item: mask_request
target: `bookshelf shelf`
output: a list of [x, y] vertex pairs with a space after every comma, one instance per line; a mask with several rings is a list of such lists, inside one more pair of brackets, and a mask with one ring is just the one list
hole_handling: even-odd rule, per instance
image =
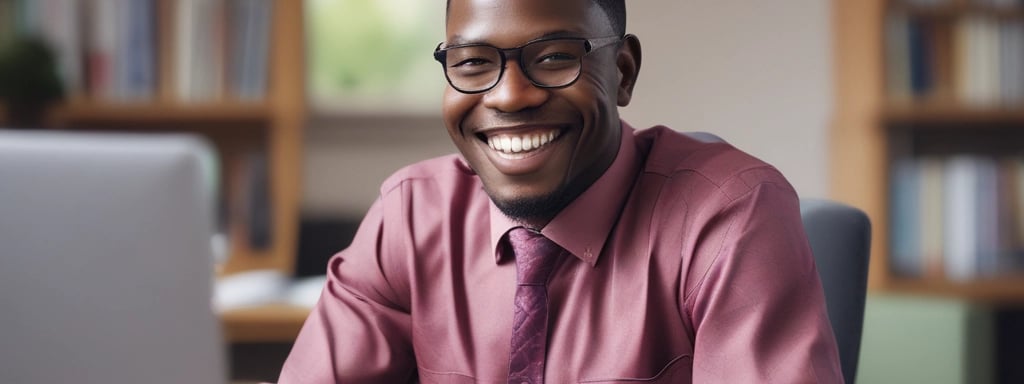
[[885, 285], [885, 291], [931, 295], [960, 298], [978, 302], [1009, 305], [1024, 304], [1024, 274], [1013, 275], [967, 281], [963, 282], [937, 278], [918, 279], [914, 278], [894, 278]]
[[199, 122], [237, 122], [241, 123], [267, 121], [274, 115], [268, 103], [231, 103], [227, 102], [190, 104], [169, 102], [147, 103], [124, 103], [81, 101], [60, 106], [54, 111], [55, 119], [68, 124], [76, 124], [94, 122], [108, 122], [112, 121], [132, 123]]
[[1024, 124], [1024, 106], [1012, 107], [995, 106], [991, 107], [973, 107], [951, 102], [941, 103], [934, 102], [930, 103], [902, 104], [893, 104], [886, 107], [882, 113], [882, 123], [896, 124], [947, 125], [957, 125], [963, 127], [969, 127], [984, 124]]
[[[873, 222], [873, 238], [869, 288], [876, 292], [897, 292], [960, 298], [973, 301], [1024, 304], [1024, 248], [1023, 213], [1015, 207], [1024, 205], [1024, 192], [1012, 200], [1003, 200], [1005, 190], [992, 185], [1016, 185], [1024, 191], [1023, 176], [1009, 178], [1024, 161], [1024, 48], [1024, 5], [996, 6], [973, 0], [948, 0], [932, 6], [916, 4], [909, 0], [833, 0], [835, 112], [831, 130], [831, 195], [836, 199], [864, 209]], [[968, 232], [985, 238], [984, 247], [995, 245], [1000, 258], [982, 257], [961, 242], [951, 251], [950, 237]], [[966, 215], [990, 225], [998, 219], [998, 241], [969, 223], [952, 230], [939, 223], [960, 222], [949, 217]], [[918, 270], [932, 268], [931, 273], [909, 275], [898, 273], [895, 264], [908, 262]], [[941, 259], [944, 266], [935, 271], [932, 262], [916, 256], [923, 251]], [[951, 163], [968, 164], [967, 180], [961, 167], [956, 179], [950, 174]], [[949, 269], [950, 262], [970, 260], [966, 270]], [[966, 184], [969, 198], [946, 198], [952, 193], [962, 193]], [[965, 182], [984, 177], [993, 184]], [[941, 190], [941, 197], [922, 191]], [[918, 194], [902, 195], [907, 187]], [[927, 213], [941, 211], [936, 220]], [[997, 199], [987, 193], [999, 189]], [[905, 248], [907, 238], [917, 241]], [[957, 279], [943, 277], [961, 273]], [[912, 171], [905, 173], [907, 163]]]

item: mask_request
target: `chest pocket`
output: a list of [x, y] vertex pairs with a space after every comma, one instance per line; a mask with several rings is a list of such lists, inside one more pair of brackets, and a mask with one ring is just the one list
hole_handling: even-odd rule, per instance
[[690, 383], [692, 380], [692, 355], [680, 355], [673, 359], [655, 375], [651, 377], [598, 378], [580, 380], [579, 383], [623, 384], [645, 383], [664, 384], [669, 384]]

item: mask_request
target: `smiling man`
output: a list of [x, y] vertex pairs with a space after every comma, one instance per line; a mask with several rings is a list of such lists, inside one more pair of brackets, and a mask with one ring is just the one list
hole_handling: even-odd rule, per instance
[[728, 383], [841, 383], [836, 344], [826, 314], [822, 290], [800, 219], [797, 194], [776, 169], [724, 143], [703, 143], [664, 127], [636, 130], [619, 119], [617, 108], [628, 104], [641, 66], [639, 38], [626, 34], [623, 0], [449, 0], [446, 39], [434, 52], [448, 81], [443, 108], [444, 123], [460, 154], [429, 160], [402, 169], [385, 181], [351, 246], [331, 259], [324, 293], [305, 324], [282, 371], [280, 383], [573, 383], [577, 382]]

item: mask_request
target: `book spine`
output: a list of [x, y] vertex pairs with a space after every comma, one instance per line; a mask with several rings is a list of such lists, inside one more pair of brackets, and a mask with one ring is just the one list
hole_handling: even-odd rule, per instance
[[269, 35], [270, 2], [266, 0], [234, 0], [233, 15], [233, 31], [232, 46], [233, 54], [232, 93], [239, 99], [245, 101], [258, 101], [263, 99], [266, 86], [266, 74], [268, 57]]
[[947, 278], [952, 280], [963, 281], [971, 279], [977, 276], [977, 264], [975, 260], [978, 247], [977, 235], [978, 219], [976, 210], [978, 175], [973, 157], [966, 155], [956, 155], [949, 158], [946, 169], [945, 180], [946, 199], [945, 203], [946, 219], [944, 223], [946, 257], [944, 264]]
[[913, 158], [906, 158], [895, 161], [892, 167], [890, 179], [891, 193], [890, 203], [891, 241], [892, 257], [890, 261], [893, 271], [902, 276], [909, 277], [918, 277], [922, 276], [921, 249], [919, 241], [920, 222], [918, 222], [919, 178], [918, 164]]
[[933, 83], [933, 78], [931, 62], [932, 54], [932, 47], [931, 36], [928, 30], [930, 25], [923, 19], [913, 19], [909, 26], [910, 76], [912, 93], [916, 99], [926, 95], [931, 91]]
[[196, 66], [195, 61], [195, 20], [194, 9], [196, 0], [177, 0], [174, 17], [175, 49], [175, 77], [176, 98], [183, 102], [189, 102], [195, 99], [192, 83], [193, 73]]
[[891, 100], [899, 102], [906, 102], [911, 100], [910, 83], [910, 70], [908, 20], [907, 15], [900, 13], [893, 13], [886, 16], [885, 44], [886, 48], [886, 81], [889, 96]]
[[930, 156], [920, 158], [918, 168], [920, 173], [919, 192], [920, 199], [918, 211], [920, 219], [921, 253], [924, 275], [933, 278], [944, 276], [943, 268], [944, 249], [943, 245], [944, 233], [944, 201], [943, 174], [944, 160], [938, 157]]
[[125, 37], [122, 48], [124, 63], [124, 69], [122, 75], [124, 98], [134, 100], [149, 100], [155, 95], [156, 73], [156, 60], [155, 11], [154, 0], [130, 0], [125, 6], [126, 14], [125, 24], [129, 33]]
[[114, 75], [116, 71], [115, 59], [118, 30], [117, 21], [115, 17], [117, 5], [116, 0], [92, 0], [92, 6], [90, 31], [91, 29], [88, 59], [89, 75], [88, 85], [91, 96], [96, 99], [112, 99], [114, 94]]

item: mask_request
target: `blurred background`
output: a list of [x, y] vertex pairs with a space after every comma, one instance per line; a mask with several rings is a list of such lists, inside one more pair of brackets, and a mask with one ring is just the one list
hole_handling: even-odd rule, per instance
[[[643, 66], [632, 104], [621, 112], [635, 128], [665, 125], [680, 131], [708, 131], [780, 168], [803, 197], [826, 197], [866, 210], [874, 225], [869, 293], [858, 377], [864, 383], [1021, 383], [1024, 373], [1024, 211], [1024, 2], [1015, 0], [781, 0], [768, 3], [749, 0], [628, 1], [628, 28], [643, 44]], [[443, 37], [444, 0], [0, 0], [0, 126], [12, 128], [151, 132], [184, 131], [204, 136], [216, 146], [220, 208], [215, 295], [236, 380], [273, 380], [319, 288], [327, 258], [346, 246], [386, 175], [413, 161], [453, 152], [438, 112], [445, 79], [430, 54]]]

